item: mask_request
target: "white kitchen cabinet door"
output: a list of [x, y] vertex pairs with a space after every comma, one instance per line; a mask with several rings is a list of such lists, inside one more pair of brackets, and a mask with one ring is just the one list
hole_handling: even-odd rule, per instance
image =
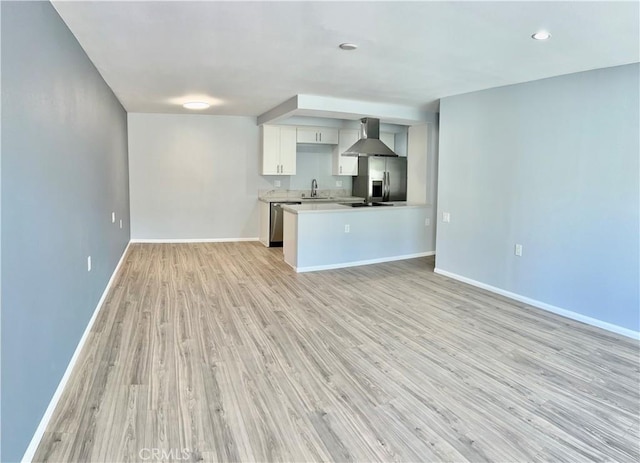
[[262, 128], [262, 148], [263, 154], [262, 175], [294, 175], [296, 172], [296, 131], [295, 127], [284, 127], [264, 125]]
[[338, 129], [327, 128], [297, 127], [297, 143], [308, 144], [338, 144]]
[[318, 131], [314, 128], [302, 128], [298, 127], [297, 130], [297, 143], [307, 143], [312, 144], [318, 143]]
[[360, 130], [345, 129], [339, 131], [339, 137], [338, 146], [334, 148], [333, 152], [332, 167], [332, 175], [352, 176], [357, 175], [358, 156], [342, 156], [342, 153], [345, 151], [360, 139]]
[[263, 153], [262, 174], [265, 175], [279, 175], [280, 165], [280, 128], [275, 126], [262, 125], [262, 149]]
[[384, 132], [380, 132], [380, 140], [388, 146], [391, 150], [395, 151], [395, 135], [394, 133]]
[[260, 224], [259, 239], [261, 243], [268, 247], [269, 247], [270, 216], [270, 203], [259, 201], [260, 209]]
[[319, 135], [320, 143], [324, 144], [328, 144], [337, 145], [339, 142], [339, 132], [337, 129], [327, 128], [319, 129]]
[[280, 127], [280, 174], [285, 175], [296, 175], [296, 127]]

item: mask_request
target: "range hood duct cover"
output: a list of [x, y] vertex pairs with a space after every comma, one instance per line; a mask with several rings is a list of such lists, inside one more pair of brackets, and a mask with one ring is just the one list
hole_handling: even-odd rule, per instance
[[379, 139], [379, 119], [373, 118], [363, 118], [361, 121], [361, 139], [359, 140], [344, 152], [341, 154], [344, 156], [387, 156], [398, 157], [398, 155]]

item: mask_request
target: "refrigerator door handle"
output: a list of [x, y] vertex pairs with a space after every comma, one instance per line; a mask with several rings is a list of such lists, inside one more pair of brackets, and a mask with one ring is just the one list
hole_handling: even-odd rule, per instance
[[389, 197], [390, 189], [390, 174], [387, 170], [384, 174], [384, 190], [383, 201], [388, 201]]
[[386, 200], [387, 190], [387, 171], [383, 172], [383, 188], [382, 201], [384, 201]]
[[382, 201], [385, 201], [387, 192], [387, 173], [385, 170], [383, 173], [383, 184]]
[[390, 179], [390, 172], [388, 172], [387, 175], [387, 201], [391, 200], [390, 199], [391, 182]]

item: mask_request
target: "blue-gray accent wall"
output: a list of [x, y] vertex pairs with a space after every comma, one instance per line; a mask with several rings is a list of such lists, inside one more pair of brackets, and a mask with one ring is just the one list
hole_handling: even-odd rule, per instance
[[[630, 330], [639, 331], [639, 250], [640, 64], [595, 70], [445, 98], [441, 101], [438, 193], [437, 268], [482, 283]], [[516, 242], [523, 245], [523, 257], [513, 255]], [[450, 223], [442, 223], [442, 212], [451, 213]]]
[[[1, 437], [3, 462], [17, 461], [22, 457], [58, 385], [101, 296], [129, 240], [129, 210], [126, 112], [49, 2], [3, 2], [1, 6], [2, 122], [1, 194], [2, 208], [1, 264], [2, 292]], [[92, 255], [93, 270], [87, 272], [87, 258]], [[111, 212], [117, 215], [116, 224], [111, 223]]]

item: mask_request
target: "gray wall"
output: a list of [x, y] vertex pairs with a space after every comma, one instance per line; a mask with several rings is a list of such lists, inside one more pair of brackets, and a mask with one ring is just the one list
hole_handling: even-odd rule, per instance
[[[52, 397], [106, 285], [129, 239], [129, 228], [126, 113], [49, 2], [3, 2], [1, 6], [2, 80], [2, 262], [2, 393], [2, 449], [1, 462], [15, 461], [21, 458]], [[87, 272], [87, 258], [91, 254], [94, 270]], [[118, 222], [111, 224], [111, 211], [117, 212]], [[124, 228], [118, 226], [120, 217]]]
[[[336, 176], [332, 175], [332, 165], [333, 161], [332, 154], [334, 147], [333, 145], [303, 145], [301, 144], [297, 146], [296, 167], [296, 176], [276, 177], [282, 179], [282, 188], [274, 188], [278, 189], [307, 190], [310, 192], [311, 182], [314, 178], [317, 180], [319, 190], [345, 189], [351, 191], [352, 187], [352, 176]], [[342, 186], [335, 185], [337, 181], [342, 182]], [[269, 179], [272, 177], [265, 177]]]
[[[631, 330], [639, 331], [639, 75], [640, 65], [635, 64], [581, 73], [446, 98], [441, 101], [438, 194], [437, 268], [486, 284]], [[523, 257], [514, 256], [514, 243], [523, 244]], [[451, 223], [442, 223], [442, 212], [451, 212]]]
[[259, 146], [259, 128], [254, 117], [157, 114], [129, 114], [129, 145], [132, 239], [221, 239], [258, 238], [259, 232], [258, 189], [270, 189], [270, 184], [259, 174], [261, 166], [261, 152]]

